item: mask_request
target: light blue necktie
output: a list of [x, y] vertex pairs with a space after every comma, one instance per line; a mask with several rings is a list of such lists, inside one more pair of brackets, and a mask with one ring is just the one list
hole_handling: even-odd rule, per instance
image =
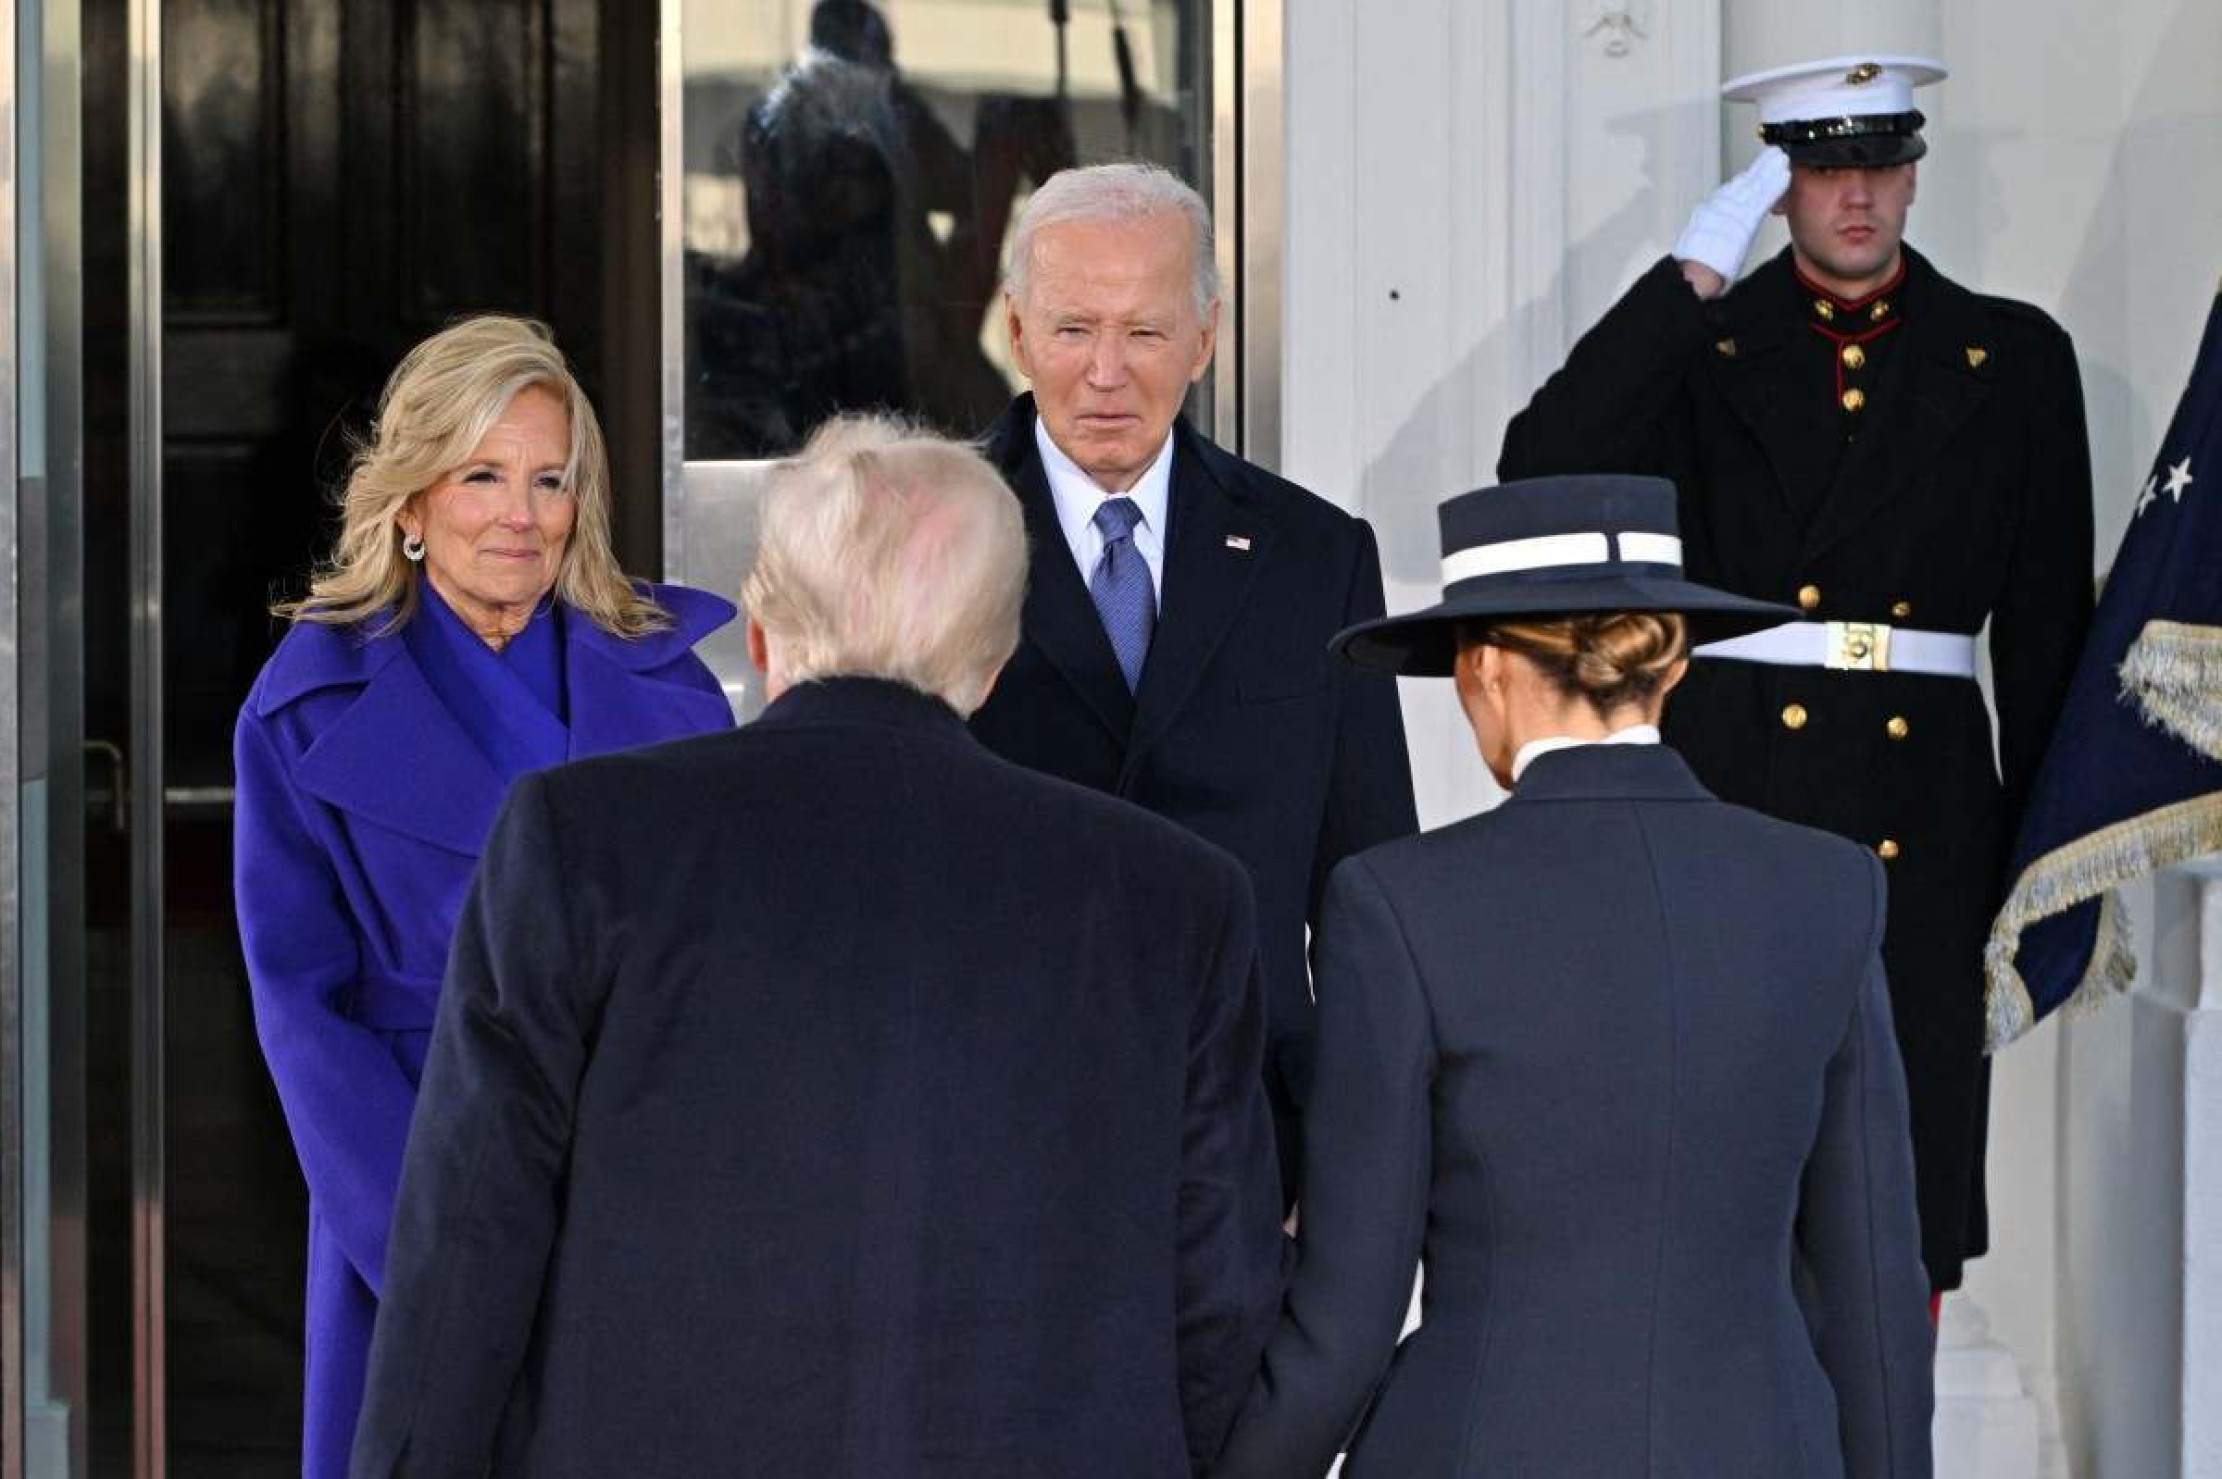
[[1090, 578], [1089, 589], [1130, 692], [1138, 687], [1154, 629], [1157, 613], [1151, 576], [1145, 561], [1133, 542], [1132, 533], [1142, 516], [1138, 505], [1128, 497], [1105, 498], [1093, 515], [1093, 524], [1105, 538], [1105, 547]]

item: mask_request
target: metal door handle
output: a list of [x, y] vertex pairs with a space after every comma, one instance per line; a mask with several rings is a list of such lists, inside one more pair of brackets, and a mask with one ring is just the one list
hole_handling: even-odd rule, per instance
[[99, 739], [86, 739], [81, 745], [86, 754], [99, 756], [108, 760], [111, 772], [109, 804], [111, 830], [119, 834], [128, 831], [129, 785], [128, 766], [123, 750], [115, 742]]

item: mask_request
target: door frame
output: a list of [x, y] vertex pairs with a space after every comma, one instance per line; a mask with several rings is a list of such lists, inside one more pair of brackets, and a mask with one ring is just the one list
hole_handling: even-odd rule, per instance
[[82, 615], [82, 61], [80, 0], [17, 0], [0, 9], [0, 118], [6, 124], [0, 178], [0, 316], [12, 335], [0, 349], [0, 609], [0, 730], [14, 741], [0, 745], [0, 1342], [0, 1477], [24, 1479], [35, 1447], [42, 1477], [57, 1462], [73, 1477], [87, 1470], [88, 1422], [83, 831]]
[[130, 488], [129, 534], [130, 605], [130, 980], [133, 1473], [136, 1479], [164, 1479], [167, 1459], [166, 1248], [164, 893], [163, 616], [162, 595], [163, 363], [163, 0], [129, 0], [127, 48], [127, 211]]

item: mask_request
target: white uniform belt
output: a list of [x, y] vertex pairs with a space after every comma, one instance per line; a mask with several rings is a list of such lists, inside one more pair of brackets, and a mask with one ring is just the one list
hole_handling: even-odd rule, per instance
[[1971, 679], [1976, 677], [1976, 640], [1971, 635], [1904, 628], [1877, 623], [1794, 621], [1732, 639], [1696, 646], [1693, 655], [1789, 666], [1811, 666], [1843, 671], [1908, 672]]

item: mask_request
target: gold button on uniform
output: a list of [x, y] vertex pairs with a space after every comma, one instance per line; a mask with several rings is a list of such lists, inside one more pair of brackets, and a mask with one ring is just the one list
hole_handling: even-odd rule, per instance
[[1893, 603], [1890, 609], [1894, 619], [1903, 620], [1910, 617], [1914, 611], [1910, 601], [1900, 600]]
[[1781, 713], [1781, 721], [1786, 728], [1794, 731], [1801, 730], [1808, 723], [1809, 713], [1803, 705], [1793, 702], [1785, 707]]
[[1863, 349], [1859, 344], [1846, 344], [1841, 351], [1842, 362], [1846, 368], [1856, 371], [1864, 366], [1867, 358]]
[[1886, 732], [1892, 740], [1905, 740], [1910, 733], [1910, 724], [1903, 716], [1893, 716], [1886, 723]]
[[1832, 302], [1825, 299], [1816, 299], [1813, 306], [1818, 316], [1825, 320], [1833, 320], [1835, 316], [1835, 308]]
[[1896, 860], [1901, 854], [1901, 846], [1893, 839], [1885, 838], [1876, 847], [1877, 855], [1886, 862]]
[[1879, 300], [1870, 311], [1870, 317], [1871, 321], [1879, 322], [1891, 312], [1891, 306], [1888, 300]]
[[1844, 391], [1841, 397], [1841, 403], [1845, 412], [1859, 412], [1867, 401], [1862, 389], [1854, 387]]
[[1815, 610], [1820, 603], [1822, 594], [1817, 585], [1808, 584], [1801, 587], [1796, 594], [1797, 605], [1802, 609], [1809, 612]]

